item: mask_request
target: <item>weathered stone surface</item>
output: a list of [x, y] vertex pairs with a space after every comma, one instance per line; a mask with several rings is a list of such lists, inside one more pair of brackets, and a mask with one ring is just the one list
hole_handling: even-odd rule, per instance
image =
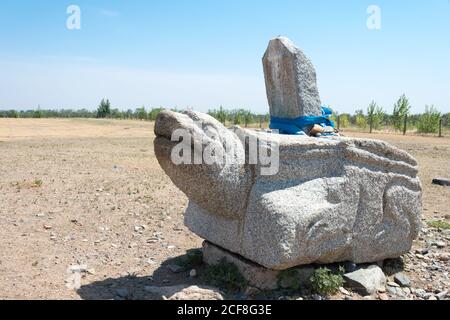
[[[381, 141], [339, 137], [317, 139], [303, 136], [287, 136], [251, 131], [239, 128], [227, 130], [218, 122], [209, 116], [193, 112], [182, 114], [164, 111], [158, 118], [155, 127], [155, 153], [160, 164], [172, 180], [190, 199], [185, 216], [185, 224], [197, 235], [217, 245], [270, 269], [281, 270], [304, 264], [351, 261], [358, 263], [376, 262], [389, 258], [395, 258], [409, 251], [420, 229], [421, 201], [421, 185], [417, 175], [417, 163], [409, 154]], [[206, 136], [205, 130], [211, 130], [217, 134], [205, 138], [198, 148], [205, 148], [213, 144], [220, 148], [227, 144], [236, 145], [234, 149], [224, 151], [231, 163], [211, 165], [174, 165], [170, 158], [171, 150], [178, 143], [170, 141], [170, 133], [178, 127]], [[265, 176], [260, 174], [262, 164], [252, 165], [241, 161], [246, 158], [243, 140], [247, 137], [258, 139], [263, 143], [279, 140], [279, 169], [277, 175]], [[202, 126], [192, 120], [199, 118], [204, 120]]]
[[247, 260], [241, 256], [226, 250], [204, 240], [203, 247], [203, 259], [206, 264], [211, 265], [218, 264], [223, 259], [235, 265], [238, 269], [240, 273], [247, 281], [250, 286], [262, 290], [291, 289], [298, 289], [297, 287], [307, 288], [311, 286], [310, 279], [314, 273], [314, 268], [310, 266], [292, 268], [287, 272], [268, 269], [251, 261]]
[[148, 292], [154, 295], [159, 299], [166, 300], [224, 300], [224, 299], [221, 293], [218, 289], [210, 287], [187, 286], [183, 285], [176, 286], [159, 287], [153, 286], [147, 286], [143, 289]]
[[316, 81], [316, 72], [314, 66], [301, 50], [294, 45], [288, 38], [283, 37], [279, 37], [270, 41], [266, 52], [263, 58], [263, 62], [266, 85], [267, 96], [270, 108], [270, 115], [283, 118], [295, 118], [307, 115], [322, 115], [321, 103]]
[[[228, 131], [219, 123], [209, 116], [193, 112], [183, 114], [163, 111], [156, 123], [155, 153], [162, 167], [177, 186], [188, 195], [190, 201], [185, 216], [185, 224], [199, 236], [221, 247], [238, 254], [267, 268], [281, 270], [304, 264], [349, 261], [357, 263], [375, 262], [396, 257], [408, 252], [420, 229], [421, 201], [421, 185], [417, 177], [417, 163], [409, 154], [381, 141], [339, 137], [320, 139], [297, 136], [283, 136], [234, 128], [234, 132]], [[241, 146], [225, 152], [232, 163], [211, 165], [174, 165], [169, 157], [176, 142], [170, 142], [170, 132], [176, 128], [183, 128], [201, 134], [210, 129], [218, 133], [212, 137], [207, 137], [199, 148], [205, 148], [212, 144], [236, 144]], [[249, 165], [240, 161], [246, 157], [242, 141], [246, 136], [256, 137], [262, 141], [279, 140], [280, 155], [278, 175], [264, 176], [260, 174], [261, 165]], [[201, 126], [191, 120], [199, 118], [205, 120]]]
[[386, 277], [380, 267], [375, 265], [371, 265], [370, 267], [364, 268], [359, 269], [351, 273], [344, 274], [344, 278], [346, 282], [346, 286], [354, 291], [359, 293], [363, 295], [372, 295], [376, 293], [379, 289], [384, 289], [386, 284]]

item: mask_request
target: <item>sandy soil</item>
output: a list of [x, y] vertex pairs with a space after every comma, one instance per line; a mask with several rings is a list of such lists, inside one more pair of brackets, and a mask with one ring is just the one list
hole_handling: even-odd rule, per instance
[[[166, 285], [197, 282], [185, 273], [175, 274], [167, 268], [172, 258], [183, 255], [188, 249], [201, 247], [201, 240], [183, 227], [183, 212], [188, 200], [170, 181], [159, 166], [153, 154], [153, 124], [148, 122], [100, 120], [0, 119], [0, 299], [116, 299], [118, 289], [128, 289], [129, 298], [150, 298], [142, 288], [149, 285]], [[424, 215], [426, 219], [444, 218], [450, 221], [450, 188], [431, 185], [431, 178], [439, 176], [450, 177], [450, 139], [386, 134], [366, 134], [346, 133], [385, 140], [407, 150], [418, 159], [424, 191]], [[85, 265], [79, 289], [74, 289], [73, 266]]]

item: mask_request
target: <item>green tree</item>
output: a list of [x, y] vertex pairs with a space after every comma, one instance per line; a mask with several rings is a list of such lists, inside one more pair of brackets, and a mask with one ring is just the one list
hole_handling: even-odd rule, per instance
[[243, 110], [244, 122], [246, 127], [249, 125], [247, 124], [251, 124], [255, 122], [254, 119], [254, 115], [250, 112], [252, 111], [247, 110]]
[[19, 116], [18, 112], [15, 110], [9, 110], [11, 111], [7, 111], [7, 117], [12, 118], [18, 118]]
[[421, 133], [437, 133], [439, 129], [439, 121], [440, 123], [441, 113], [433, 106], [426, 106], [425, 111], [426, 112], [421, 115], [420, 115], [417, 126], [418, 131]]
[[394, 105], [392, 120], [395, 129], [400, 130], [402, 130], [404, 125], [405, 117], [409, 114], [411, 107], [407, 98], [405, 94], [403, 94]]
[[105, 118], [110, 116], [111, 114], [111, 107], [110, 103], [108, 99], [106, 101], [103, 98], [97, 110], [97, 118]]
[[123, 111], [122, 113], [119, 109], [115, 108], [116, 109], [111, 110], [111, 117], [114, 119], [123, 119]]
[[363, 110], [357, 110], [355, 113], [355, 122], [358, 127], [363, 129], [367, 128], [367, 121], [365, 116]]
[[385, 113], [384, 112], [382, 108], [377, 105], [375, 101], [372, 101], [369, 105], [367, 109], [368, 119], [370, 129], [370, 133], [372, 133], [373, 129], [379, 129], [381, 125], [381, 123], [384, 118]]
[[153, 108], [150, 112], [149, 110], [148, 118], [149, 120], [154, 121], [155, 121], [160, 112], [161, 112], [165, 109], [161, 108]]
[[221, 105], [219, 109], [215, 114], [215, 118], [223, 124], [225, 124], [226, 123], [227, 113], [223, 108]]
[[350, 123], [350, 115], [348, 114], [342, 114], [338, 117], [340, 118], [339, 122], [340, 120], [340, 128], [345, 128], [349, 127]]

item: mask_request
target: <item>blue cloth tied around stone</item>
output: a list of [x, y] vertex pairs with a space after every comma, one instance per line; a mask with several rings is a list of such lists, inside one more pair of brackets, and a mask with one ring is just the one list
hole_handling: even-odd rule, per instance
[[334, 123], [330, 118], [333, 112], [327, 107], [322, 107], [322, 116], [304, 116], [292, 119], [275, 117], [270, 117], [270, 129], [274, 130], [278, 130], [280, 134], [295, 135], [306, 135], [305, 128], [315, 125], [320, 125], [323, 127], [329, 126], [334, 128]]

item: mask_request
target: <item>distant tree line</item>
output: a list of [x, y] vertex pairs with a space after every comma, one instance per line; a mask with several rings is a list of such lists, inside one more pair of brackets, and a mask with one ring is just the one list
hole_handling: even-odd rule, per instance
[[332, 119], [337, 123], [340, 128], [357, 127], [363, 129], [368, 129], [371, 133], [375, 130], [379, 130], [385, 128], [392, 128], [397, 131], [405, 133], [409, 130], [416, 130], [420, 133], [438, 133], [440, 126], [445, 127], [450, 127], [450, 113], [442, 113], [432, 105], [425, 107], [425, 112], [421, 114], [410, 114], [411, 106], [407, 97], [403, 94], [394, 104], [392, 108], [392, 113], [388, 113], [373, 100], [366, 109], [365, 113], [363, 108], [358, 110], [353, 115], [346, 113], [340, 114], [335, 112]]
[[[103, 99], [96, 111], [91, 111], [84, 108], [76, 110], [70, 109], [62, 109], [56, 110], [42, 109], [21, 111], [13, 110], [6, 110], [4, 111], [0, 110], [0, 118], [93, 118], [126, 119], [150, 120], [155, 121], [158, 114], [165, 108], [154, 108], [148, 111], [143, 107], [137, 108], [133, 110], [129, 109], [125, 111], [120, 109], [111, 107], [111, 102], [107, 99]], [[176, 111], [176, 108], [171, 110]]]
[[[354, 114], [334, 112], [332, 118], [340, 129], [355, 127], [371, 132], [385, 128], [390, 128], [402, 132], [409, 130], [416, 130], [421, 133], [438, 133], [440, 126], [450, 128], [450, 112], [443, 114], [437, 110], [434, 106], [426, 106], [424, 114], [410, 114], [411, 106], [407, 97], [403, 95], [393, 104], [391, 114], [385, 110], [373, 100], [367, 107], [356, 110]], [[109, 99], [103, 99], [100, 103], [96, 111], [90, 111], [86, 109], [73, 110], [69, 109], [51, 110], [44, 110], [44, 109], [21, 111], [12, 110], [0, 111], [0, 117], [7, 118], [98, 118], [121, 119], [133, 119], [154, 121], [160, 112], [166, 108], [159, 107], [147, 110], [144, 106], [134, 109], [122, 110], [112, 107]], [[270, 120], [270, 114], [256, 114], [244, 108], [230, 109], [226, 109], [221, 106], [217, 109], [208, 110], [208, 114], [215, 118], [222, 123], [226, 125], [234, 125], [258, 127], [267, 127]], [[171, 110], [178, 111], [176, 108]]]

